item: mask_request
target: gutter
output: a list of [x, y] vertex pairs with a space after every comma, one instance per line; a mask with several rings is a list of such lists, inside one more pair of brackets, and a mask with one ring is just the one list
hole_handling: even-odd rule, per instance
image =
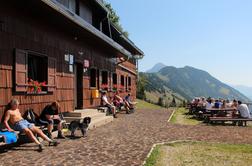
[[[131, 53], [125, 49], [120, 45], [112, 39], [107, 36], [87, 22], [83, 19], [74, 13], [72, 12], [62, 5], [54, 0], [40, 0], [44, 3], [56, 11], [64, 16], [70, 20], [74, 23], [78, 25], [95, 36], [99, 38], [105, 42], [118, 51], [125, 56], [131, 58], [133, 57]], [[97, 0], [95, 1], [98, 3], [99, 3]]]

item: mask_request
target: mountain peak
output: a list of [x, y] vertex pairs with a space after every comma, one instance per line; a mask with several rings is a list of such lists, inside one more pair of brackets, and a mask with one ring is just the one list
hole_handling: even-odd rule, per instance
[[148, 73], [154, 73], [159, 72], [162, 68], [166, 67], [166, 65], [162, 63], [158, 63], [155, 65], [150, 69], [145, 72]]
[[208, 72], [193, 67], [187, 66], [181, 68], [177, 68], [172, 66], [166, 66], [161, 69], [157, 72], [150, 74], [146, 73], [146, 78], [148, 78], [148, 82], [152, 84], [150, 87], [154, 87], [157, 89], [170, 89], [175, 92], [179, 94], [185, 98], [189, 100], [195, 97], [200, 96], [204, 96], [206, 97], [210, 96], [216, 98], [229, 98], [234, 99], [232, 98], [238, 99], [244, 101], [249, 101], [249, 99], [241, 93], [235, 89], [223, 83], [209, 74]]

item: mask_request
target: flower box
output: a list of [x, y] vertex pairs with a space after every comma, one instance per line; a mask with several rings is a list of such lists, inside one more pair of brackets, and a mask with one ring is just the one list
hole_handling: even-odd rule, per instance
[[46, 82], [44, 81], [45, 82], [40, 82], [32, 80], [33, 79], [28, 79], [28, 83], [27, 94], [45, 94], [48, 92], [42, 90], [44, 89], [42, 88], [46, 87]]

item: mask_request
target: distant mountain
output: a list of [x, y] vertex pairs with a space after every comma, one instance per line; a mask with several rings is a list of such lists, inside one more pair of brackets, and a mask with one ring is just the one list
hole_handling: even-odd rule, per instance
[[163, 68], [167, 66], [161, 63], [158, 63], [155, 65], [150, 69], [145, 72], [148, 73], [154, 73], [158, 72]]
[[167, 89], [171, 89], [172, 91], [189, 100], [193, 99], [195, 97], [199, 97], [201, 96], [208, 97], [210, 96], [216, 98], [220, 98], [239, 99], [243, 101], [249, 101], [249, 98], [244, 95], [235, 89], [223, 83], [212, 76], [208, 73], [202, 70], [187, 66], [183, 68], [177, 68], [169, 66], [166, 66], [159, 71], [155, 73], [141, 73], [140, 76], [144, 76], [148, 83], [146, 87], [147, 91], [154, 91], [155, 89], [159, 89], [159, 91], [164, 91]]
[[245, 86], [241, 85], [233, 85], [235, 86], [231, 86], [233, 87], [242, 93], [247, 96], [252, 100], [252, 87]]

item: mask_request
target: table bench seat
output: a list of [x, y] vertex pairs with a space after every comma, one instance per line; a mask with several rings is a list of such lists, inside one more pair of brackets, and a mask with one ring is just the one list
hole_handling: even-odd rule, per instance
[[243, 126], [244, 123], [244, 126], [247, 126], [247, 122], [250, 121], [252, 121], [252, 118], [248, 119], [244, 118], [239, 118], [225, 117], [210, 117], [209, 120], [210, 124], [212, 122], [224, 122], [222, 123], [230, 121], [228, 122], [241, 122]]

